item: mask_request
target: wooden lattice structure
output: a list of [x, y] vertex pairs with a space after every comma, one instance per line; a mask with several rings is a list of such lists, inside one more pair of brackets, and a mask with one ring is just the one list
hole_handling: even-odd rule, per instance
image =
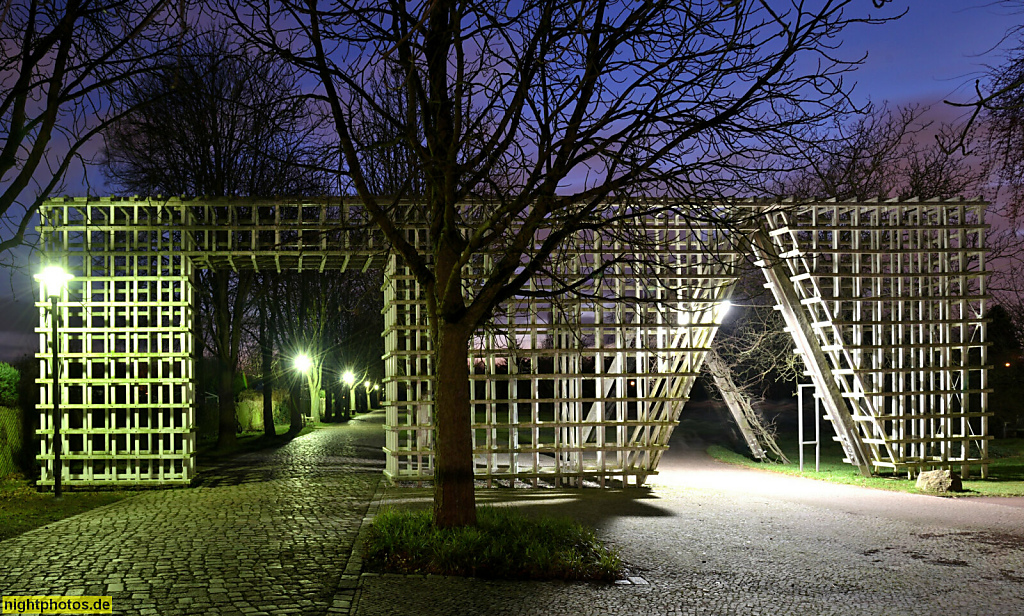
[[758, 236], [764, 270], [816, 386], [850, 460], [865, 469], [891, 469], [907, 473], [926, 468], [959, 466], [965, 477], [974, 465], [987, 474], [988, 450], [985, 314], [986, 290], [984, 203], [960, 200], [938, 201], [923, 202], [847, 203], [828, 202], [770, 211]]
[[[612, 234], [579, 233], [566, 243], [549, 272], [571, 276], [603, 270], [575, 295], [544, 299], [527, 295], [506, 303], [474, 340], [472, 388], [474, 450], [479, 476], [488, 483], [638, 485], [654, 472], [715, 334], [740, 261], [755, 248], [808, 367], [852, 462], [867, 470], [986, 465], [983, 204], [977, 202], [820, 204], [800, 205], [748, 201], [729, 204], [748, 224], [727, 229], [668, 213], [643, 220], [644, 250]], [[115, 198], [51, 200], [41, 210], [45, 258], [62, 264], [77, 275], [59, 309], [64, 467], [65, 485], [188, 484], [195, 476], [194, 271], [206, 267], [282, 271], [380, 268], [384, 273], [387, 475], [393, 481], [423, 481], [432, 478], [432, 362], [425, 307], [415, 280], [368, 225], [359, 203], [327, 200], [307, 202]], [[39, 303], [42, 485], [52, 484], [50, 325], [48, 304]], [[467, 270], [467, 294], [490, 264], [485, 255]], [[407, 224], [410, 240], [426, 242], [423, 225]], [[529, 290], [542, 291], [552, 281], [538, 276]]]
[[[76, 274], [59, 306], [59, 346], [64, 482], [70, 485], [108, 485], [118, 483], [187, 484], [195, 476], [193, 295], [193, 262], [181, 252], [180, 231], [172, 231], [173, 211], [149, 206], [145, 202], [97, 201], [53, 200], [41, 210], [43, 239], [47, 259]], [[50, 410], [53, 405], [50, 315], [41, 307], [40, 348], [40, 424], [41, 448], [38, 458], [43, 464], [40, 484], [53, 485], [53, 424]]]
[[[655, 471], [717, 329], [741, 256], [726, 231], [693, 226], [692, 221], [676, 213], [649, 218], [643, 230], [649, 247], [640, 253], [625, 241], [581, 232], [569, 241], [561, 259], [552, 264], [549, 276], [532, 279], [524, 297], [505, 303], [475, 340], [471, 392], [474, 448], [478, 472], [490, 484], [497, 480], [580, 485], [589, 480], [604, 486], [609, 479], [639, 485]], [[385, 314], [387, 397], [392, 402], [388, 419], [387, 476], [392, 480], [428, 481], [433, 476], [431, 431], [432, 363], [425, 305], [409, 272], [394, 257], [389, 264]], [[619, 260], [570, 296], [552, 298], [536, 297], [551, 289], [552, 279], [575, 280], [613, 260]], [[485, 257], [468, 272], [466, 294], [491, 263]]]

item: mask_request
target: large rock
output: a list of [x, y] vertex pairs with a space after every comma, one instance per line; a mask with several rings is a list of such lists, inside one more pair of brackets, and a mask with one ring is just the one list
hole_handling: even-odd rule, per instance
[[923, 491], [936, 492], [958, 492], [962, 491], [962, 484], [960, 475], [949, 470], [935, 470], [922, 472], [918, 476], [916, 484], [916, 488]]

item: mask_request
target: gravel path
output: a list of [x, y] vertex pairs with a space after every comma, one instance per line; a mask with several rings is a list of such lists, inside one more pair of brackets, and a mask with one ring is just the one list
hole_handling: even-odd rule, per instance
[[[553, 515], [568, 515], [596, 526], [604, 539], [616, 546], [644, 584], [609, 586], [583, 584], [500, 582], [432, 577], [363, 576], [354, 613], [367, 615], [498, 614], [647, 614], [970, 615], [1024, 615], [1024, 511], [1016, 507], [973, 499], [951, 499], [869, 490], [745, 469], [717, 463], [687, 444], [678, 434], [650, 489], [619, 491], [548, 491], [511, 497], [506, 490], [484, 491], [481, 497]], [[430, 499], [425, 491], [389, 490], [385, 497], [410, 501]]]

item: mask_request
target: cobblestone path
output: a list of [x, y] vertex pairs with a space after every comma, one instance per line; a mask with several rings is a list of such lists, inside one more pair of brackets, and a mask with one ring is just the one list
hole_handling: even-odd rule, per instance
[[112, 595], [115, 614], [311, 614], [346, 613], [358, 577], [344, 574], [363, 517], [383, 474], [382, 434], [379, 413], [350, 424], [322, 429], [302, 436], [277, 449], [244, 455], [221, 467], [202, 472], [197, 488], [147, 491], [114, 504], [40, 528], [0, 543], [0, 590], [5, 595]]

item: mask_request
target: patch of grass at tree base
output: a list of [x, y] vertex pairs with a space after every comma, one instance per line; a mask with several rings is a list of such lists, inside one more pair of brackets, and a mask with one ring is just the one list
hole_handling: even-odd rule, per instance
[[596, 538], [593, 531], [569, 519], [548, 518], [532, 519], [511, 508], [479, 507], [477, 526], [454, 529], [438, 529], [433, 526], [431, 512], [384, 508], [375, 516], [364, 543], [364, 570], [372, 572], [433, 574], [498, 579], [614, 581], [619, 578], [624, 566], [615, 552], [604, 547]]

